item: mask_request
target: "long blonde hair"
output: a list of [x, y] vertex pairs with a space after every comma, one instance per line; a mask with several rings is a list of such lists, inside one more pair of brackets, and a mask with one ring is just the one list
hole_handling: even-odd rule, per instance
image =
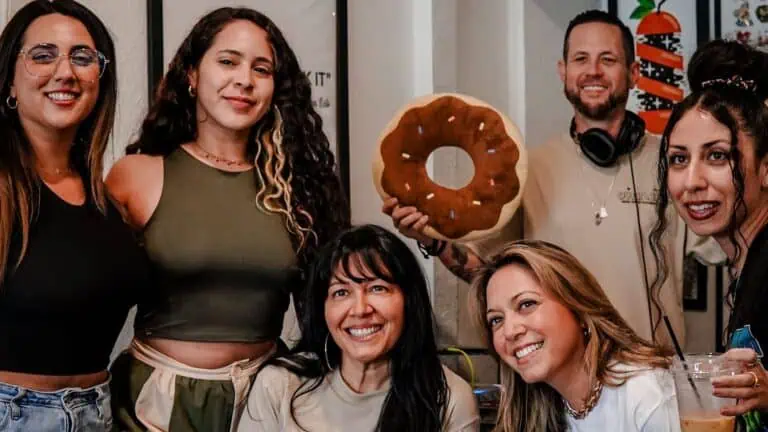
[[[292, 189], [293, 171], [290, 160], [283, 147], [283, 122], [279, 109], [275, 106], [273, 110], [275, 120], [272, 129], [262, 132], [260, 127], [256, 132], [259, 142], [256, 150], [254, 170], [259, 180], [260, 188], [257, 193], [256, 202], [260, 209], [267, 212], [282, 215], [287, 231], [298, 238], [298, 251], [303, 248], [310, 235], [316, 245], [319, 241], [317, 234], [313, 229], [314, 220], [310, 214], [301, 208], [294, 208], [292, 197]], [[301, 216], [301, 222], [295, 215]]]
[[[477, 324], [480, 328], [493, 356], [501, 361], [492, 343], [492, 332], [486, 321], [487, 299], [487, 287], [492, 276], [500, 269], [509, 265], [518, 265], [530, 270], [542, 288], [558, 302], [565, 306], [587, 330], [585, 357], [586, 370], [593, 384], [600, 382], [607, 386], [620, 386], [635, 372], [620, 368], [619, 364], [639, 365], [641, 369], [668, 368], [670, 364], [669, 352], [639, 337], [628, 325], [611, 303], [595, 278], [577, 259], [564, 250], [547, 242], [531, 240], [521, 240], [507, 244], [479, 269], [472, 284], [471, 308]], [[562, 397], [551, 387], [544, 383], [527, 384], [509, 365], [502, 364], [502, 384], [504, 388], [495, 432], [525, 432], [566, 430], [565, 409]]]

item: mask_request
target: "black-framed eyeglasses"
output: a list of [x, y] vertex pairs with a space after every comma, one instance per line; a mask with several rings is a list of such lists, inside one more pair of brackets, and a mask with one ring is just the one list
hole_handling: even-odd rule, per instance
[[70, 53], [60, 54], [58, 46], [50, 44], [40, 44], [19, 51], [19, 55], [22, 56], [25, 68], [30, 75], [40, 78], [49, 78], [53, 76], [62, 58], [67, 57], [74, 73], [80, 79], [85, 81], [94, 82], [102, 77], [110, 60], [97, 50], [87, 47], [75, 47]]

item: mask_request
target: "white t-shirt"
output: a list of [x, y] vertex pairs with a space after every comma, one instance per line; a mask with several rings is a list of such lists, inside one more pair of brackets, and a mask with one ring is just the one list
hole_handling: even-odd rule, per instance
[[[373, 431], [377, 423], [389, 386], [376, 391], [363, 394], [357, 393], [350, 388], [341, 377], [340, 372], [336, 370], [324, 379], [320, 386], [306, 396], [302, 396], [295, 401], [295, 416], [299, 423], [305, 430], [313, 432], [366, 432]], [[268, 431], [297, 432], [302, 430], [293, 420], [290, 410], [291, 398], [303, 379], [281, 367], [268, 366], [257, 375], [249, 396], [247, 406], [242, 415], [237, 430], [241, 432]], [[443, 367], [450, 394], [443, 431], [451, 432], [474, 432], [479, 430], [479, 418], [477, 404], [470, 385], [446, 367]]]
[[669, 371], [664, 369], [651, 369], [638, 372], [619, 387], [612, 387], [604, 386], [597, 404], [589, 414], [583, 419], [577, 420], [566, 414], [570, 432], [680, 432], [681, 429], [673, 377]]

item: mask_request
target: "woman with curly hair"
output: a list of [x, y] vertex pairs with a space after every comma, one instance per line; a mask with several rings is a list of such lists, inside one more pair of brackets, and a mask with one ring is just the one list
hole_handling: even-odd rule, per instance
[[319, 246], [349, 224], [348, 207], [343, 196], [320, 117], [312, 107], [310, 84], [278, 27], [265, 15], [247, 8], [220, 8], [204, 16], [180, 45], [160, 86], [137, 141], [127, 148], [128, 155], [117, 163], [107, 179], [109, 189], [124, 207], [130, 223], [142, 233], [145, 247], [156, 268], [155, 292], [138, 306], [134, 342], [114, 367], [115, 416], [121, 430], [187, 430], [226, 431], [232, 427], [250, 385], [250, 377], [263, 359], [277, 348], [289, 297], [302, 286], [304, 271]]
[[502, 382], [505, 388], [500, 406], [496, 432], [614, 431], [619, 432], [680, 432], [680, 424], [674, 383], [668, 368], [671, 361], [668, 353], [639, 337], [620, 316], [592, 274], [570, 254], [557, 246], [541, 241], [521, 240], [508, 244], [482, 267], [473, 282], [473, 308], [476, 321], [483, 329], [492, 353], [502, 363]]
[[[700, 236], [712, 236], [727, 256], [732, 280], [726, 300], [732, 305], [726, 333], [726, 358], [740, 364], [740, 373], [732, 377], [718, 377], [713, 382], [715, 396], [738, 400], [721, 408], [721, 415], [741, 416], [748, 432], [768, 430], [768, 360], [762, 347], [768, 343], [768, 283], [768, 126], [768, 55], [736, 41], [715, 40], [701, 46], [693, 55], [688, 67], [688, 79], [692, 92], [673, 109], [662, 139], [658, 164], [659, 196], [657, 207], [658, 221], [651, 234], [651, 242], [658, 266], [670, 252], [661, 247], [662, 240], [669, 230], [666, 216], [672, 205], [691, 231]], [[654, 287], [662, 283], [666, 272], [660, 272]]]

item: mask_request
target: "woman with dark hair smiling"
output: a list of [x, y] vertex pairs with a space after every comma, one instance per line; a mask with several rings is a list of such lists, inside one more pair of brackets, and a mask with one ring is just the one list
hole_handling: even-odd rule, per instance
[[335, 172], [334, 160], [319, 116], [312, 106], [310, 84], [282, 33], [267, 16], [248, 8], [218, 8], [200, 19], [179, 47], [160, 86], [137, 141], [127, 148], [129, 154], [117, 163], [106, 181], [111, 191], [124, 207], [131, 223], [142, 235], [148, 253], [157, 271], [157, 286], [149, 299], [139, 304], [135, 324], [135, 338], [128, 353], [117, 360], [114, 369], [115, 415], [122, 430], [167, 430], [230, 431], [243, 405], [253, 375], [264, 358], [277, 348], [290, 297], [303, 285], [304, 274], [317, 249], [349, 224], [349, 210]]
[[108, 365], [110, 353], [129, 311], [148, 281], [147, 262], [132, 234], [106, 192], [103, 181], [103, 158], [113, 126], [116, 100], [115, 48], [105, 25], [91, 11], [75, 1], [64, 0], [53, 2], [41, 0], [27, 3], [10, 19], [0, 36], [0, 238], [0, 431], [111, 431]]
[[[733, 377], [716, 378], [714, 382], [716, 396], [738, 399], [738, 403], [721, 409], [724, 415], [745, 415], [749, 431], [763, 430], [768, 424], [763, 413], [768, 410], [768, 378], [762, 345], [768, 343], [768, 205], [768, 56], [743, 44], [718, 40], [700, 47], [691, 59], [688, 69], [688, 80], [693, 92], [674, 108], [664, 133], [659, 158], [659, 181], [658, 222], [651, 234], [651, 242], [658, 265], [669, 252], [660, 246], [661, 240], [667, 231], [667, 207], [672, 204], [691, 231], [700, 236], [712, 236], [728, 257], [733, 280], [726, 299], [733, 305], [727, 331], [728, 359], [741, 363], [743, 372]], [[662, 272], [655, 285], [660, 285], [666, 272]]]
[[355, 431], [397, 431], [401, 432], [476, 431], [479, 427], [477, 407], [470, 385], [439, 363], [434, 332], [434, 320], [425, 278], [417, 261], [406, 245], [393, 234], [377, 226], [365, 225], [345, 232], [325, 247], [312, 269], [303, 302], [305, 307], [301, 320], [302, 340], [291, 353], [275, 358], [258, 374], [238, 431]]

